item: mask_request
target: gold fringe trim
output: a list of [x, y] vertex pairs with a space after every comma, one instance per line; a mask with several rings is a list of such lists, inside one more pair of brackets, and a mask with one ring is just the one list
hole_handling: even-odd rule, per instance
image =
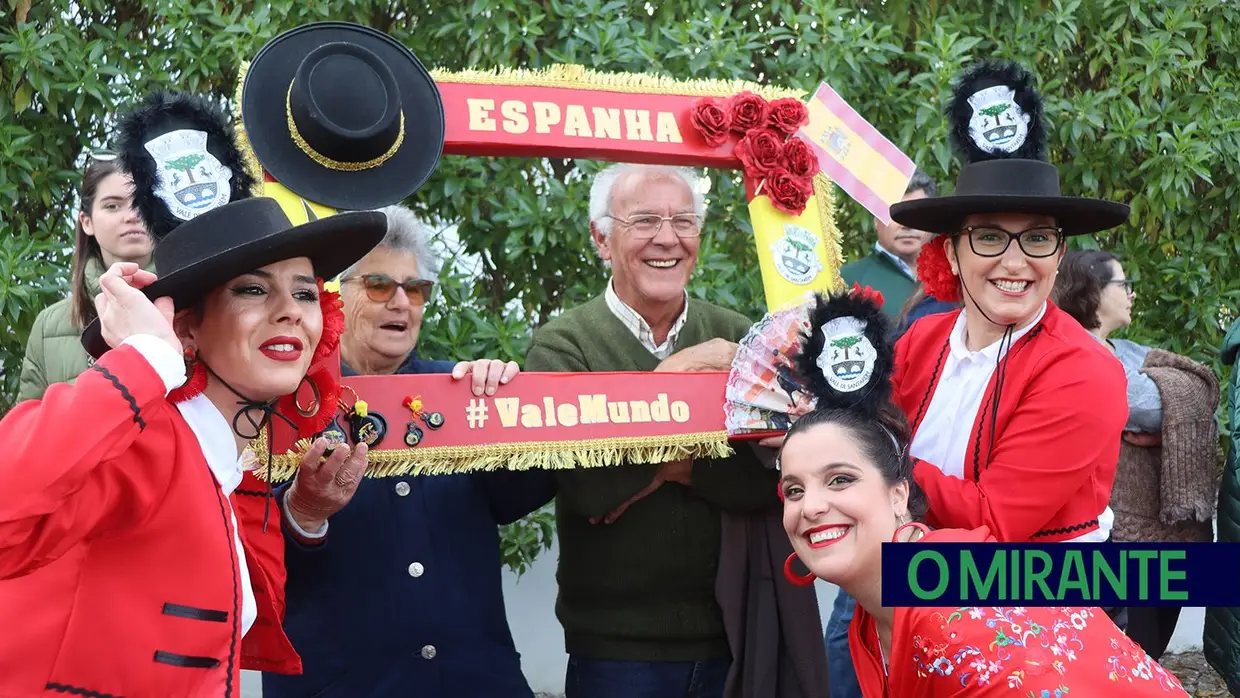
[[264, 170], [253, 150], [244, 127], [242, 115], [242, 94], [246, 76], [250, 65], [250, 61], [242, 61], [239, 67], [236, 87], [234, 94], [234, 126], [236, 144], [241, 155], [244, 167], [256, 180], [256, 193], [261, 193], [264, 188]]
[[841, 240], [841, 235], [835, 222], [835, 203], [833, 182], [824, 174], [820, 171], [813, 179], [814, 194], [817, 201], [819, 217], [822, 229], [824, 248], [828, 268], [836, 275], [837, 288], [843, 288], [842, 278], [838, 275], [843, 263], [843, 256]]
[[[366, 477], [377, 478], [411, 475], [435, 475], [498, 470], [562, 469], [606, 467], [632, 463], [663, 463], [685, 458], [724, 458], [733, 454], [726, 430], [665, 436], [629, 437], [562, 442], [549, 441], [450, 447], [421, 447], [409, 449], [377, 450], [369, 452]], [[308, 439], [301, 439], [286, 453], [273, 455], [270, 482], [277, 483], [292, 479], [311, 443]], [[266, 454], [266, 433], [265, 429], [249, 446], [259, 457], [255, 474], [258, 479], [267, 481]]]
[[790, 97], [803, 99], [805, 93], [797, 90], [747, 81], [702, 79], [680, 80], [660, 75], [598, 72], [576, 64], [553, 65], [545, 69], [501, 68], [490, 70], [470, 70], [455, 72], [439, 69], [432, 70], [431, 75], [436, 82], [487, 85], [515, 85], [588, 90], [640, 94], [729, 97], [747, 89], [767, 99]]

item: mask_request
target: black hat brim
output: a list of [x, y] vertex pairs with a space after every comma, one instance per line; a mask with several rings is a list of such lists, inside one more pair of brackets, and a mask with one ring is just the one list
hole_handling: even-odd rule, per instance
[[1089, 234], [1113, 228], [1123, 224], [1129, 218], [1130, 206], [1121, 203], [1089, 198], [1071, 197], [997, 195], [966, 195], [927, 198], [897, 203], [891, 206], [890, 215], [894, 221], [908, 228], [936, 234], [948, 234], [959, 232], [965, 219], [974, 214], [999, 213], [1016, 213], [1051, 216], [1066, 235]]
[[[305, 199], [341, 210], [375, 209], [402, 201], [420, 188], [435, 170], [442, 154], [445, 132], [445, 116], [439, 91], [428, 71], [407, 48], [382, 32], [360, 25], [343, 22], [320, 22], [291, 30], [270, 41], [255, 57], [247, 71], [241, 97], [241, 114], [247, 137], [259, 162], [273, 178]], [[395, 154], [380, 166], [355, 172], [336, 171], [319, 164], [296, 145], [289, 134], [285, 97], [302, 60], [321, 45], [344, 40], [362, 46], [379, 56], [394, 74], [405, 118], [405, 139]]]
[[[387, 226], [386, 216], [380, 212], [363, 211], [343, 213], [290, 228], [279, 233], [241, 244], [163, 277], [142, 289], [147, 298], [171, 297], [177, 311], [193, 306], [214, 289], [241, 275], [283, 260], [305, 257], [310, 259], [315, 275], [326, 280], [333, 278], [363, 257], [385, 237]], [[99, 319], [95, 319], [83, 332], [82, 343], [91, 356], [97, 359], [111, 348], [102, 337]]]

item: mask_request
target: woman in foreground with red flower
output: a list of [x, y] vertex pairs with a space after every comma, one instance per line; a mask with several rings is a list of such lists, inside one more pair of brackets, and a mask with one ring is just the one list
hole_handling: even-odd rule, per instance
[[[788, 431], [779, 458], [783, 524], [794, 551], [784, 568], [790, 583], [803, 587], [819, 579], [835, 584], [857, 600], [849, 631], [850, 652], [863, 697], [952, 698], [999, 695], [1044, 697], [1117, 695], [1128, 696], [1186, 696], [1179, 682], [1122, 633], [1101, 609], [1082, 607], [883, 607], [882, 545], [886, 542], [931, 543], [997, 543], [988, 526], [932, 531], [920, 522], [927, 501], [915, 478], [905, 419], [889, 401], [893, 360], [887, 322], [873, 299], [855, 291], [817, 302], [795, 359], [799, 375], [806, 376], [816, 400], [816, 410], [798, 419]], [[811, 571], [807, 576], [794, 570], [798, 559]], [[838, 346], [852, 346], [852, 356], [839, 354]]]
[[[246, 445], [273, 417], [294, 420], [311, 436], [335, 413], [337, 389], [329, 373], [315, 368], [339, 337], [339, 297], [323, 294], [321, 284], [363, 255], [384, 236], [386, 222], [380, 213], [347, 213], [294, 227], [274, 199], [254, 198], [230, 203], [183, 223], [156, 247], [157, 278], [133, 264], [115, 264], [101, 279], [97, 321], [87, 328], [82, 342], [97, 360], [73, 385], [54, 384], [41, 399], [20, 403], [0, 423], [10, 454], [0, 465], [0, 619], [9, 630], [0, 641], [0, 695], [239, 696], [241, 666], [301, 668], [281, 627], [284, 570], [262, 554], [262, 526], [250, 529], [235, 502]], [[366, 464], [364, 444], [352, 452], [343, 445], [308, 476], [323, 476], [339, 485], [338, 505], [347, 502]], [[277, 515], [269, 535], [280, 536]], [[308, 371], [318, 378], [306, 389]]]

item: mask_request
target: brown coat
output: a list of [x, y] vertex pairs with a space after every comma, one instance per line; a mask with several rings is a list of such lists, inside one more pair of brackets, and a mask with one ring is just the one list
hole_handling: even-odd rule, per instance
[[1214, 513], [1216, 478], [1219, 463], [1218, 434], [1215, 412], [1219, 403], [1219, 382], [1209, 368], [1180, 355], [1156, 349], [1147, 355], [1142, 371], [1157, 384], [1161, 398], [1163, 419], [1160, 446], [1138, 447], [1126, 442], [1122, 443], [1111, 503], [1116, 518], [1113, 536], [1117, 542], [1208, 542], [1213, 540], [1211, 521]]
[[[825, 644], [816, 593], [813, 587], [795, 587], [783, 577], [783, 563], [793, 551], [782, 524], [782, 510], [775, 508], [767, 512], [745, 516], [722, 513], [722, 540], [716, 590], [733, 659], [723, 698], [829, 698]], [[765, 462], [775, 452], [755, 447]]]

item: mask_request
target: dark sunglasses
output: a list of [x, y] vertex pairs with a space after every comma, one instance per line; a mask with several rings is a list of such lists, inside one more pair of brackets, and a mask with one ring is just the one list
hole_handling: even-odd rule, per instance
[[341, 283], [346, 283], [352, 281], [361, 281], [369, 299], [376, 302], [386, 303], [394, 297], [397, 287], [403, 288], [411, 303], [415, 305], [424, 305], [429, 299], [434, 283], [428, 280], [418, 279], [408, 279], [399, 283], [386, 274], [371, 274], [342, 279]]
[[119, 154], [111, 150], [103, 149], [90, 152], [90, 159], [94, 161], [103, 162], [109, 162], [117, 160], [119, 158]]

